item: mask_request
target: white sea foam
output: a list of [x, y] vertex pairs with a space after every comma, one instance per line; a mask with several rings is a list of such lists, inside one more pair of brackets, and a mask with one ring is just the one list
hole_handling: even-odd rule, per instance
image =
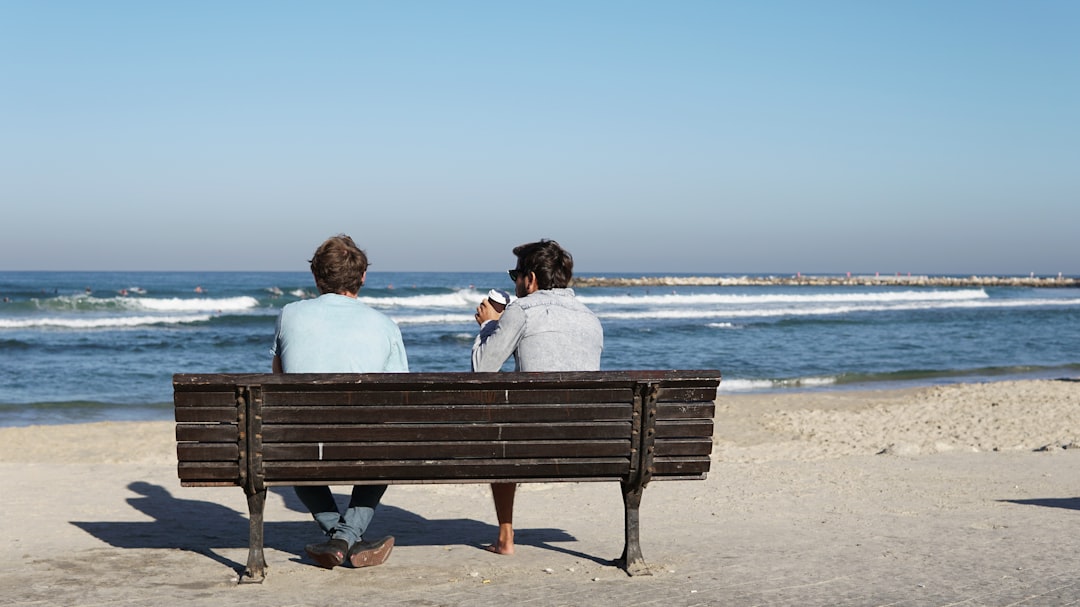
[[718, 392], [733, 392], [759, 390], [767, 390], [773, 388], [773, 382], [769, 380], [727, 379], [723, 378], [718, 388]]
[[60, 317], [0, 319], [0, 329], [56, 328], [77, 329], [95, 329], [126, 328], [143, 326], [192, 323], [209, 321], [212, 315], [188, 315], [186, 316], [140, 316], [87, 318], [83, 317], [65, 318]]
[[384, 308], [459, 308], [472, 309], [482, 301], [484, 294], [471, 289], [461, 289], [452, 293], [442, 294], [431, 294], [397, 297], [358, 297], [361, 301], [373, 307]]
[[449, 313], [445, 314], [439, 314], [417, 315], [413, 316], [405, 315], [391, 315], [392, 320], [396, 323], [400, 325], [435, 324], [447, 324], [476, 323], [473, 314], [458, 314]]
[[725, 378], [721, 381], [718, 391], [725, 392], [734, 392], [760, 390], [770, 390], [778, 388], [808, 388], [832, 385], [836, 383], [836, 377], [824, 376], [822, 377], [807, 377], [777, 380], [763, 379], [729, 379]]
[[239, 296], [226, 298], [169, 298], [165, 299], [153, 298], [120, 298], [130, 309], [143, 309], [158, 312], [194, 312], [207, 311], [222, 312], [226, 311], [233, 312], [248, 310], [258, 307], [258, 299], [248, 296]]
[[790, 293], [759, 295], [721, 294], [710, 293], [696, 294], [630, 295], [579, 295], [578, 299], [588, 305], [751, 305], [792, 303], [807, 304], [818, 302], [826, 303], [845, 302], [882, 302], [987, 300], [989, 296], [983, 289], [968, 289], [948, 291], [918, 291], [855, 293], [816, 293], [810, 294]]
[[1080, 299], [1041, 299], [1039, 300], [983, 300], [897, 303], [890, 305], [851, 305], [761, 308], [749, 309], [675, 309], [628, 311], [597, 311], [598, 317], [616, 320], [738, 318], [758, 318], [838, 315], [863, 312], [876, 312], [951, 309], [992, 308], [1021, 308], [1059, 306], [1080, 306]]

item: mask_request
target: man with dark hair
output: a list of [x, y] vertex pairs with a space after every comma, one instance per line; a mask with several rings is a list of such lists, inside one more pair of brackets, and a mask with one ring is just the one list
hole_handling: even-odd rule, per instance
[[[481, 327], [472, 349], [472, 371], [499, 371], [506, 360], [513, 354], [517, 371], [582, 371], [599, 370], [603, 341], [603, 330], [597, 317], [577, 299], [569, 284], [572, 278], [573, 257], [554, 240], [541, 240], [513, 248], [518, 263], [508, 274], [514, 282], [517, 299], [510, 303], [500, 315], [486, 298], [476, 310], [475, 318]], [[492, 483], [492, 490], [499, 526], [498, 541], [487, 549], [500, 554], [514, 554], [512, 515], [516, 485], [512, 483]]]
[[[310, 268], [320, 293], [318, 298], [290, 303], [281, 309], [273, 347], [273, 372], [278, 373], [343, 373], [408, 372], [408, 364], [400, 330], [390, 318], [359, 301], [357, 294], [365, 282], [368, 263], [366, 254], [346, 234], [328, 238], [316, 251], [310, 262]], [[395, 539], [389, 536], [373, 542], [365, 542], [362, 538], [386, 489], [386, 485], [362, 485], [353, 487], [350, 502], [344, 513], [340, 513], [328, 486], [295, 486], [296, 493], [330, 540], [305, 546], [306, 553], [322, 567], [333, 568], [348, 559], [354, 567], [377, 565], [387, 560]]]

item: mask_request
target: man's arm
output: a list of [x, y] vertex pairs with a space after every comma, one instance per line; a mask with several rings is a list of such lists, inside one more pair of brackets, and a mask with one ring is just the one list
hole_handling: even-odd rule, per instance
[[499, 371], [504, 363], [515, 351], [524, 333], [526, 317], [523, 309], [519, 306], [512, 305], [506, 308], [498, 320], [491, 320], [484, 323], [481, 327], [472, 349], [472, 370], [476, 372]]
[[399, 327], [395, 323], [394, 328], [395, 333], [391, 341], [391, 347], [386, 366], [385, 372], [400, 373], [409, 373], [407, 355]]

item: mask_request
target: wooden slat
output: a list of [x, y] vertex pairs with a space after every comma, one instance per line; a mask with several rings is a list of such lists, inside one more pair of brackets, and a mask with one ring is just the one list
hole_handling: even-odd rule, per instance
[[[340, 485], [365, 485], [378, 484], [411, 485], [470, 484], [488, 484], [496, 480], [503, 483], [552, 483], [609, 482], [621, 480], [620, 476], [607, 476], [587, 477], [583, 476], [565, 477], [551, 477], [541, 476], [519, 477], [508, 476], [495, 479], [489, 477], [479, 478], [466, 477], [448, 478], [371, 479], [353, 479], [328, 481], [313, 481], [309, 479], [291, 479], [272, 481], [265, 481], [265, 486]], [[656, 480], [681, 480], [704, 479], [704, 475], [683, 477], [660, 477]]]
[[391, 405], [414, 406], [544, 404], [624, 403], [631, 401], [633, 394], [629, 388], [612, 389], [608, 388], [571, 390], [565, 389], [533, 390], [518, 387], [514, 388], [475, 390], [451, 390], [437, 389], [418, 391], [415, 387], [411, 390], [367, 390], [365, 385], [356, 385], [349, 389], [313, 392], [300, 390], [263, 389], [263, 401], [266, 406], [383, 406]]
[[359, 440], [385, 442], [393, 441], [500, 440], [605, 439], [630, 438], [631, 426], [629, 421], [607, 422], [448, 424], [345, 424], [323, 425], [277, 424], [263, 426], [263, 443], [286, 442], [319, 442], [355, 441]]
[[707, 473], [702, 473], [700, 474], [674, 475], [652, 476], [651, 481], [678, 481], [701, 480], [707, 479]]
[[654, 442], [654, 454], [656, 457], [679, 456], [708, 456], [711, 452], [713, 444], [711, 438], [693, 439], [659, 439]]
[[682, 420], [672, 421], [658, 420], [656, 426], [656, 439], [669, 438], [684, 438], [709, 437], [713, 436], [713, 423], [711, 419], [704, 420]]
[[616, 478], [628, 474], [630, 461], [626, 458], [598, 458], [590, 460], [558, 459], [545, 458], [530, 460], [468, 460], [428, 462], [406, 461], [313, 462], [265, 463], [265, 476], [267, 481], [279, 482], [294, 479], [323, 479], [329, 483], [338, 482], [346, 483], [351, 480], [438, 479], [483, 479], [500, 480], [510, 478], [551, 477], [599, 477]]
[[265, 406], [263, 410], [263, 424], [287, 423], [291, 424], [314, 423], [416, 423], [447, 421], [463, 423], [472, 422], [549, 422], [612, 420], [629, 420], [632, 405], [621, 403], [605, 404], [581, 404], [570, 407], [561, 405], [468, 405], [441, 407], [395, 406], [349, 406], [339, 407], [305, 406], [292, 407], [282, 406], [271, 407]]
[[178, 423], [176, 427], [176, 441], [219, 442], [236, 442], [240, 433], [236, 424], [192, 424]]
[[194, 423], [198, 422], [207, 423], [231, 423], [235, 424], [237, 421], [237, 409], [234, 405], [233, 407], [183, 407], [174, 409], [175, 417], [175, 421], [179, 423]]
[[717, 386], [713, 385], [699, 386], [689, 386], [681, 384], [677, 385], [662, 385], [657, 397], [658, 402], [713, 402], [717, 396]]
[[713, 401], [707, 402], [688, 402], [666, 403], [658, 403], [657, 408], [657, 420], [683, 419], [713, 419], [715, 412], [715, 405]]
[[198, 392], [174, 392], [174, 407], [209, 407], [236, 406], [236, 397], [234, 389], [230, 387], [226, 390], [222, 390], [222, 386], [218, 386], [216, 391]]
[[239, 483], [240, 479], [238, 464], [195, 462], [179, 462], [178, 467], [178, 473], [181, 481], [194, 482], [226, 481], [235, 484]]
[[239, 449], [237, 443], [189, 443], [181, 442], [177, 444], [178, 460], [184, 462], [211, 462], [215, 461], [238, 462], [239, 458]]
[[425, 461], [458, 459], [527, 458], [561, 458], [630, 457], [630, 442], [626, 441], [507, 441], [420, 443], [323, 443], [263, 444], [264, 462], [291, 460], [312, 461], [365, 460], [365, 466], [372, 460], [416, 460]]
[[654, 461], [654, 476], [696, 474], [702, 474], [706, 472], [710, 469], [711, 462], [708, 457], [674, 457], [670, 458], [656, 458]]
[[346, 374], [177, 374], [173, 376], [174, 391], [193, 392], [219, 389], [221, 385], [261, 385], [267, 390], [275, 387], [302, 386], [304, 391], [318, 391], [324, 389], [335, 389], [335, 385], [364, 384], [370, 389], [394, 389], [405, 388], [423, 390], [426, 383], [436, 389], [458, 387], [465, 389], [482, 385], [487, 388], [504, 386], [511, 390], [527, 384], [541, 390], [546, 387], [567, 388], [580, 388], [621, 385], [627, 387], [641, 381], [660, 382], [672, 388], [682, 386], [715, 387], [722, 375], [718, 370], [628, 370], [618, 371], [524, 373], [467, 373]]

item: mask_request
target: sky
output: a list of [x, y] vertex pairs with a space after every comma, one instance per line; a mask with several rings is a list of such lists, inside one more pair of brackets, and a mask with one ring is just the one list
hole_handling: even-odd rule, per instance
[[543, 238], [556, 239], [574, 255], [576, 272], [751, 273], [1080, 274], [1080, 3], [1073, 0], [721, 1], [473, 1], [163, 2], [0, 0], [0, 270], [304, 270], [315, 247], [331, 234], [348, 233], [369, 253], [373, 271], [489, 271], [513, 267], [512, 247]]

